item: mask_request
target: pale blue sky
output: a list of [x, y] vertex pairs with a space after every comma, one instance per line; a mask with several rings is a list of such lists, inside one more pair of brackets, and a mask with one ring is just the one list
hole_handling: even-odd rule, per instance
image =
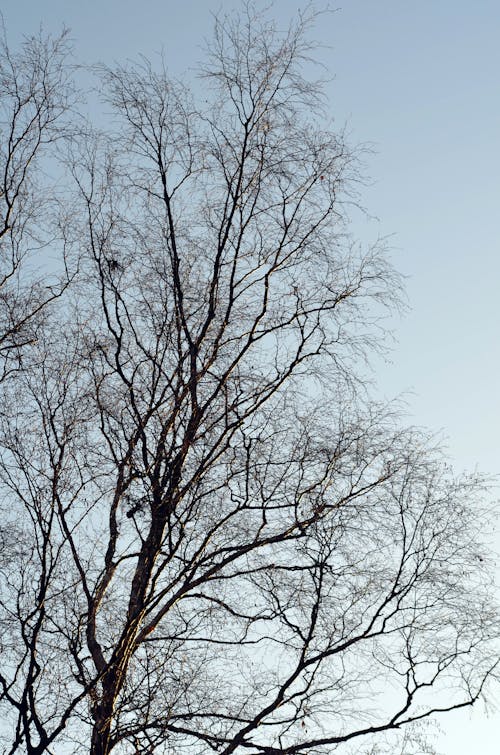
[[[377, 148], [366, 167], [373, 184], [362, 191], [364, 204], [380, 220], [358, 221], [354, 231], [364, 239], [393, 234], [390, 241], [397, 267], [406, 275], [411, 312], [398, 326], [398, 341], [391, 365], [380, 368], [381, 389], [389, 396], [411, 389], [408, 399], [411, 420], [447, 435], [449, 449], [459, 468], [478, 465], [482, 471], [500, 473], [497, 436], [500, 423], [500, 341], [497, 333], [500, 321], [500, 260], [498, 235], [500, 155], [500, 101], [498, 83], [500, 68], [500, 3], [496, 0], [345, 0], [337, 12], [323, 17], [315, 36], [330, 48], [321, 51], [321, 58], [335, 78], [329, 86], [332, 112], [340, 126], [347, 122], [354, 142], [370, 142]], [[237, 7], [238, 1], [178, 0], [87, 0], [4, 0], [2, 9], [11, 39], [36, 29], [41, 20], [47, 30], [57, 31], [63, 23], [70, 27], [79, 58], [86, 61], [122, 59], [141, 52], [150, 56], [164, 48], [169, 67], [177, 74], [202, 57], [198, 46], [210, 29], [210, 10]], [[487, 721], [480, 712], [463, 712], [441, 722], [445, 733], [440, 745], [444, 755], [497, 755], [500, 732], [500, 714]], [[284, 22], [301, 4], [295, 0], [276, 0], [273, 13]]]

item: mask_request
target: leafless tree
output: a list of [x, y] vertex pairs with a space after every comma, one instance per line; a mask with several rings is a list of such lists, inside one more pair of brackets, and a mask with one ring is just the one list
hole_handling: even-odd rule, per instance
[[398, 303], [401, 283], [378, 246], [364, 252], [348, 239], [347, 210], [356, 176], [356, 154], [328, 124], [320, 86], [303, 77], [310, 68], [305, 15], [284, 34], [247, 5], [240, 16], [219, 18], [199, 84], [202, 105], [181, 85], [147, 62], [99, 71], [114, 115], [108, 132], [75, 141], [71, 169], [76, 185], [70, 237], [81, 258], [81, 270], [66, 299], [50, 309], [22, 369], [2, 386], [6, 407], [0, 425], [2, 506], [1, 699], [5, 752], [178, 753], [309, 753], [379, 751], [376, 737], [415, 724], [434, 713], [473, 704], [496, 669], [498, 626], [482, 533], [483, 482], [474, 476], [456, 478], [421, 431], [401, 429], [394, 408], [373, 402], [364, 383], [366, 358], [378, 344], [386, 308]]

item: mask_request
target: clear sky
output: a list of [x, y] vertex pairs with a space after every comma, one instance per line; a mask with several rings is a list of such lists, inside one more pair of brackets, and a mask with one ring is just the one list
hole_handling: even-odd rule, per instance
[[[320, 54], [334, 78], [329, 86], [332, 112], [340, 126], [347, 122], [352, 142], [370, 142], [377, 152], [367, 160], [367, 173], [374, 181], [363, 192], [363, 203], [378, 220], [358, 221], [353, 231], [364, 239], [389, 235], [396, 266], [408, 277], [407, 288], [411, 311], [398, 325], [398, 342], [390, 365], [380, 367], [381, 388], [388, 397], [408, 391], [409, 420], [445, 434], [450, 453], [459, 468], [478, 466], [483, 472], [500, 473], [499, 443], [500, 401], [498, 378], [500, 371], [500, 255], [498, 230], [500, 158], [500, 3], [496, 0], [339, 0], [339, 11], [323, 17], [316, 31], [316, 38], [329, 47]], [[122, 59], [142, 53], [151, 56], [163, 48], [172, 73], [182, 72], [202, 56], [198, 45], [210, 31], [210, 11], [238, 6], [237, 0], [88, 0], [4, 0], [2, 10], [12, 42], [37, 28], [41, 21], [47, 31], [58, 31], [64, 22], [71, 30], [79, 59], [86, 61]], [[487, 718], [481, 711], [457, 713], [441, 722], [444, 734], [439, 743], [443, 755], [498, 755], [500, 713]], [[301, 3], [297, 0], [275, 0], [273, 14], [284, 23]]]

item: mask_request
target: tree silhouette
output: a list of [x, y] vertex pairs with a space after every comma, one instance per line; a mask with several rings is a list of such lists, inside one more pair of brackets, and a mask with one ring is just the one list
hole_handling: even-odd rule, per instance
[[313, 46], [306, 39], [311, 17], [302, 14], [284, 35], [248, 4], [238, 16], [219, 17], [202, 73], [202, 105], [179, 83], [146, 61], [99, 71], [104, 95], [113, 112], [106, 133], [86, 128], [68, 135], [68, 171], [77, 189], [65, 195], [58, 226], [66, 254], [78, 260], [78, 273], [37, 323], [37, 339], [17, 345], [18, 365], [2, 382], [0, 483], [2, 490], [1, 621], [3, 662], [0, 676], [5, 752], [178, 753], [316, 753], [372, 746], [375, 736], [476, 701], [495, 668], [498, 624], [482, 536], [484, 483], [476, 476], [456, 478], [422, 432], [401, 427], [394, 408], [371, 400], [365, 381], [365, 360], [380, 344], [384, 313], [400, 301], [400, 281], [379, 244], [366, 251], [349, 239], [347, 209], [357, 177], [357, 153], [329, 126], [321, 85], [305, 78]]

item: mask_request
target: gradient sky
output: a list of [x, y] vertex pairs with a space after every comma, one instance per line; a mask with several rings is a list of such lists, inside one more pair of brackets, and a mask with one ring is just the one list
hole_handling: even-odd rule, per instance
[[[361, 196], [373, 219], [356, 218], [353, 233], [366, 241], [389, 235], [395, 265], [406, 275], [410, 312], [397, 325], [398, 340], [390, 364], [379, 367], [381, 391], [389, 397], [407, 392], [409, 420], [443, 435], [456, 466], [499, 474], [498, 437], [500, 421], [500, 341], [497, 333], [500, 321], [500, 261], [498, 236], [500, 155], [500, 101], [497, 81], [500, 70], [500, 3], [496, 0], [345, 0], [336, 12], [322, 17], [315, 36], [325, 47], [318, 55], [334, 77], [328, 87], [332, 113], [340, 127], [347, 123], [352, 142], [370, 142], [376, 153], [367, 159], [367, 174], [372, 180]], [[174, 75], [188, 69], [201, 57], [200, 44], [211, 28], [210, 10], [237, 8], [238, 0], [142, 0], [86, 0], [4, 0], [2, 11], [13, 47], [22, 34], [35, 31], [41, 22], [47, 31], [59, 31], [63, 23], [71, 29], [78, 58], [85, 62], [122, 60], [143, 53], [151, 57], [163, 48], [168, 65]], [[438, 744], [443, 755], [498, 755], [500, 713], [485, 714], [479, 709], [441, 719], [443, 734]], [[284, 24], [301, 4], [295, 0], [275, 0], [272, 14]]]

